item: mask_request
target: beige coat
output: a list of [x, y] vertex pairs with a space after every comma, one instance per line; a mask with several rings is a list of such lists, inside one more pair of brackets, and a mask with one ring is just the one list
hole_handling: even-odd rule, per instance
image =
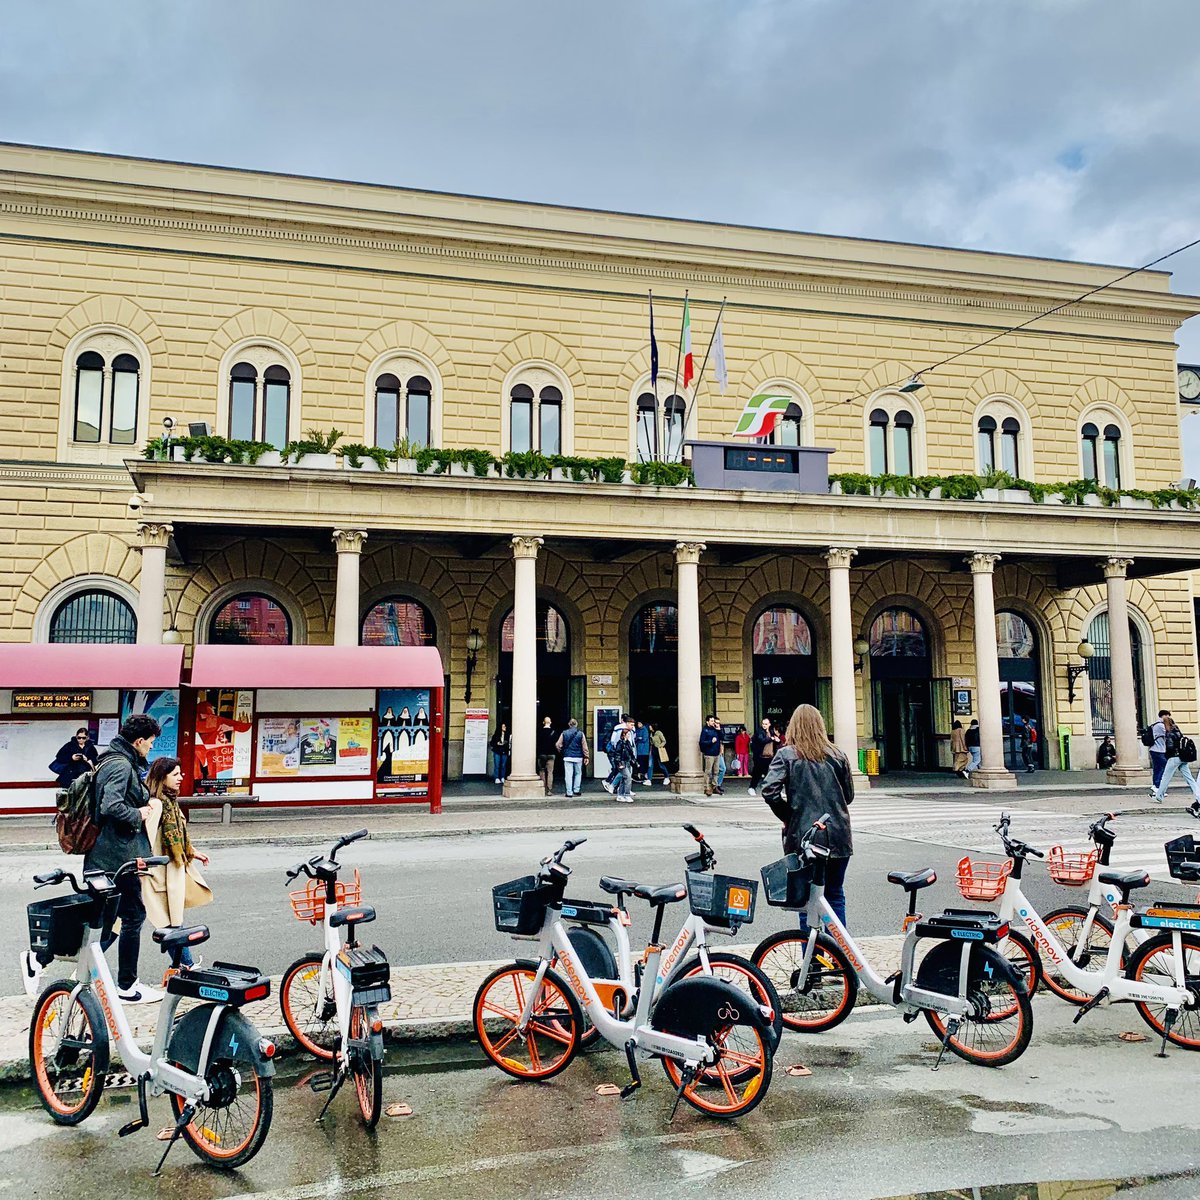
[[[185, 909], [196, 908], [212, 902], [213, 895], [194, 861], [184, 868], [171, 863], [151, 869], [142, 881], [143, 898], [149, 921], [157, 928], [183, 926]], [[148, 801], [151, 812], [145, 827], [153, 855], [163, 855], [161, 831], [162, 801], [155, 796]]]

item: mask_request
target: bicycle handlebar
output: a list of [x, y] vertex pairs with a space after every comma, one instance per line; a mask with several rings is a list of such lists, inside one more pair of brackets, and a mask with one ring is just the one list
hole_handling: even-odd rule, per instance
[[1009, 830], [1011, 826], [1011, 814], [1002, 811], [1000, 819], [994, 828], [1000, 837], [1006, 853], [1014, 859], [1030, 856], [1038, 858], [1045, 858], [1045, 853], [1018, 839], [1009, 838]]
[[1110, 840], [1116, 836], [1108, 827], [1109, 822], [1116, 819], [1116, 813], [1106, 813], [1099, 819], [1091, 824], [1088, 831], [1090, 839], [1096, 842], [1103, 840]]
[[716, 864], [715, 854], [701, 831], [692, 824], [685, 824], [681, 827], [692, 836], [699, 846], [699, 852], [695, 855], [687, 856], [685, 860], [689, 866], [703, 872], [710, 871]]
[[368, 829], [363, 828], [340, 839], [334, 846], [330, 854], [330, 861], [336, 863], [338, 852], [343, 848], [360, 840], [367, 839], [370, 835]]
[[363, 828], [340, 839], [335, 843], [328, 856], [318, 854], [307, 860], [299, 863], [286, 871], [285, 886], [301, 875], [305, 875], [310, 878], [316, 878], [315, 870], [323, 863], [327, 863], [336, 869], [341, 865], [337, 861], [337, 854], [343, 848], [356, 842], [370, 837], [369, 829]]
[[[167, 856], [149, 856], [128, 861], [111, 874], [99, 871], [85, 873], [82, 886], [74, 874], [62, 868], [56, 868], [52, 871], [33, 875], [35, 889], [69, 882], [77, 894], [94, 894], [98, 891], [109, 891], [115, 886], [115, 881], [128, 873], [143, 874], [148, 868], [167, 865], [170, 860]], [[109, 887], [98, 888], [93, 881], [98, 879], [108, 881]]]

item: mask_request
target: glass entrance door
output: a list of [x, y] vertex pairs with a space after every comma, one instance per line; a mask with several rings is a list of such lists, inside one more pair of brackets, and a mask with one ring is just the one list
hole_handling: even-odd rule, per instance
[[1040, 659], [1036, 632], [1025, 619], [1015, 612], [999, 611], [996, 615], [996, 625], [1005, 765], [1012, 771], [1027, 770], [1027, 763], [1039, 768], [1045, 765], [1045, 743], [1040, 692]]
[[879, 751], [881, 771], [910, 770], [932, 770], [938, 766], [935, 744], [931, 659], [926, 631], [918, 616], [907, 609], [894, 608], [883, 611], [873, 622], [869, 634], [872, 706], [875, 745]]

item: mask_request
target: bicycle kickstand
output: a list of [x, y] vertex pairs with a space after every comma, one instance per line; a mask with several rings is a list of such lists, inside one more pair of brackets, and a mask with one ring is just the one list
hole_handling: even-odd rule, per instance
[[327, 1111], [349, 1074], [348, 1064], [341, 1066], [332, 1073], [333, 1077], [328, 1096], [315, 1123], [321, 1123]]
[[1164, 1059], [1169, 1057], [1166, 1052], [1170, 1033], [1176, 1021], [1178, 1014], [1178, 1010], [1172, 1008], [1168, 1008], [1165, 1014], [1161, 1048], [1156, 1057]]
[[636, 1042], [632, 1038], [625, 1043], [625, 1051], [632, 1081], [620, 1092], [621, 1099], [628, 1099], [634, 1095], [641, 1085], [640, 1075], [635, 1055]]
[[675, 1099], [668, 1120], [669, 1124], [673, 1122], [678, 1106], [686, 1088], [694, 1081], [698, 1068], [689, 1063], [685, 1063], [681, 1072], [681, 1080], [676, 1092]]
[[158, 1177], [172, 1148], [184, 1130], [191, 1122], [195, 1115], [195, 1105], [189, 1101], [184, 1106], [176, 1122], [166, 1146], [152, 1176]]
[[937, 1059], [932, 1069], [935, 1072], [939, 1070], [945, 1054], [949, 1046], [950, 1041], [957, 1033], [961, 1025], [961, 1020], [953, 1016], [947, 1023], [941, 1042], [941, 1045]]

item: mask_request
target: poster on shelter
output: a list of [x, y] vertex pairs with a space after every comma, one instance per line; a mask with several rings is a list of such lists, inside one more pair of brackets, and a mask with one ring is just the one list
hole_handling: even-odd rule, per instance
[[381, 689], [378, 694], [378, 735], [376, 761], [376, 780], [390, 790], [423, 796], [427, 791], [430, 745], [430, 689], [406, 689]]
[[197, 692], [194, 779], [202, 786], [207, 782], [247, 778], [250, 774], [253, 715], [253, 691], [205, 689]]
[[300, 770], [313, 767], [325, 767], [334, 765], [337, 757], [339, 722], [337, 718], [319, 717], [315, 718], [304, 718], [301, 724], [300, 745]]
[[156, 738], [150, 760], [163, 757], [178, 757], [179, 693], [177, 689], [161, 690], [122, 690], [121, 695], [120, 720], [122, 724], [133, 714], [147, 714], [158, 722], [161, 732]]
[[297, 717], [274, 717], [260, 719], [258, 729], [258, 760], [257, 773], [262, 776], [291, 777], [299, 774], [300, 762], [300, 723]]
[[370, 769], [372, 742], [372, 722], [370, 718], [354, 717], [341, 717], [339, 721], [337, 748], [337, 760], [340, 770], [346, 773], [367, 773]]

